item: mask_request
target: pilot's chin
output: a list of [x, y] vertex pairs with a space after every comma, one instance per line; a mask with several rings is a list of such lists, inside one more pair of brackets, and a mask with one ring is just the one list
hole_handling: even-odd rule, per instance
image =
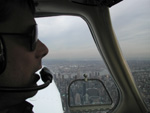
[[[34, 74], [34, 79], [31, 86], [29, 87], [34, 87], [32, 88], [39, 86], [37, 84], [38, 80], [39, 82], [40, 76], [36, 74]], [[36, 91], [32, 91], [26, 92], [28, 96], [27, 98], [33, 97], [33, 96], [37, 94], [38, 90], [34, 90]]]
[[38, 74], [34, 74], [34, 81], [33, 81], [36, 85], [38, 81], [39, 81], [40, 77]]
[[38, 89], [37, 91], [32, 91], [23, 93], [25, 94], [25, 99], [26, 99], [30, 98], [34, 96], [38, 93]]
[[36, 95], [38, 91], [31, 91], [33, 92], [29, 92], [29, 94], [27, 98], [28, 98], [32, 97]]

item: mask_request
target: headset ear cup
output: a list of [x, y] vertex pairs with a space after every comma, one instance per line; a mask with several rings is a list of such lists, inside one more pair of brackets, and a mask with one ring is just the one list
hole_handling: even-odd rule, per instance
[[0, 75], [4, 70], [6, 65], [5, 56], [5, 49], [3, 41], [1, 35], [0, 37]]

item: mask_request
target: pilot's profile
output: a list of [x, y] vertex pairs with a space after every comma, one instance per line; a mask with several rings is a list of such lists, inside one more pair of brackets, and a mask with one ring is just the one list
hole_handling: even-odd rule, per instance
[[41, 60], [48, 52], [48, 50], [46, 46], [38, 39], [37, 32], [37, 25], [34, 19], [35, 6], [34, 5], [32, 0], [0, 0], [0, 113], [33, 113], [32, 108], [33, 106], [29, 103], [25, 101], [28, 98], [34, 96], [37, 92], [39, 90], [29, 91], [20, 91], [22, 92], [16, 91], [26, 87], [28, 90], [28, 87], [32, 89], [32, 87], [38, 87], [37, 84], [38, 79], [39, 81], [39, 77], [35, 72], [39, 70], [42, 66]]

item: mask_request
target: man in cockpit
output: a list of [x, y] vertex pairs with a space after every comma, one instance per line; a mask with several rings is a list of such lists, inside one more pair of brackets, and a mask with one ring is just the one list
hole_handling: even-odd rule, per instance
[[6, 91], [0, 90], [0, 113], [32, 113], [32, 105], [25, 101], [28, 98], [34, 96], [37, 92], [38, 91], [18, 92], [11, 92], [14, 88], [31, 87], [37, 86], [37, 82], [40, 78], [34, 73], [42, 67], [41, 61], [44, 56], [48, 53], [48, 49], [47, 48], [41, 41], [37, 39], [37, 27], [36, 23], [34, 19], [34, 12], [35, 10], [34, 5], [32, 0], [0, 0], [0, 88], [6, 88]]

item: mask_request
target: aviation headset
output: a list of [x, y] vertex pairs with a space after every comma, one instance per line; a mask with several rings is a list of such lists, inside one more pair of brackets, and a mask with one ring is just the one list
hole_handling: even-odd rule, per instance
[[1, 35], [0, 36], [0, 74], [5, 70], [6, 64], [6, 55], [4, 42]]

